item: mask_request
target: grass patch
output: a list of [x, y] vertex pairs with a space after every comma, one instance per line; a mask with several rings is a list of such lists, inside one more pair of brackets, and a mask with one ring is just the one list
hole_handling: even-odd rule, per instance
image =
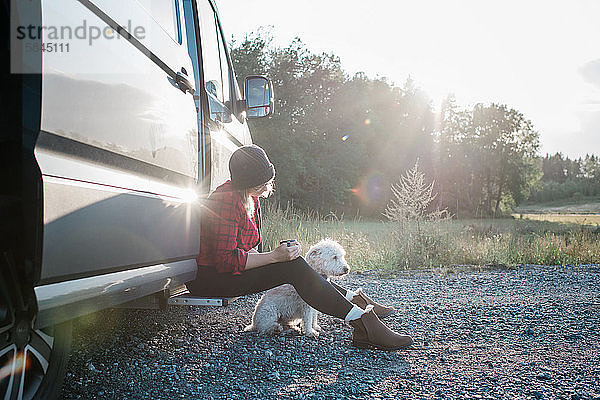
[[541, 204], [530, 204], [517, 207], [512, 215], [515, 218], [568, 224], [600, 226], [600, 202], [597, 198], [589, 199], [578, 201], [559, 201]]
[[426, 268], [437, 268], [454, 271], [458, 266], [471, 265], [493, 267], [510, 267], [520, 264], [541, 264], [550, 265], [595, 263], [600, 262], [600, 228], [576, 224], [523, 219], [451, 220], [398, 223], [353, 219], [348, 221], [331, 215], [326, 216], [304, 214], [267, 205], [264, 210], [263, 235], [265, 250], [273, 249], [281, 239], [298, 239], [303, 246], [303, 251], [324, 237], [329, 237], [341, 243], [347, 251], [347, 258], [354, 271], [375, 270], [383, 274], [392, 274], [399, 271]]
[[590, 197], [580, 200], [564, 200], [545, 203], [529, 204], [524, 204], [515, 208], [515, 214], [540, 214], [544, 213], [557, 214], [600, 214], [600, 198], [594, 197]]
[[596, 226], [600, 225], [600, 214], [589, 214], [559, 213], [522, 213], [520, 214], [513, 214], [513, 217], [518, 218], [541, 221], [546, 221], [558, 223], [572, 224]]

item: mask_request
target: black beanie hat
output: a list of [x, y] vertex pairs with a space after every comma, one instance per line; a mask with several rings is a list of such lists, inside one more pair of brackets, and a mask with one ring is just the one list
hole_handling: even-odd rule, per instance
[[247, 189], [261, 185], [271, 180], [275, 175], [275, 170], [273, 165], [269, 160], [264, 150], [256, 145], [249, 145], [238, 148], [232, 155], [229, 161], [229, 167], [232, 185], [237, 189]]

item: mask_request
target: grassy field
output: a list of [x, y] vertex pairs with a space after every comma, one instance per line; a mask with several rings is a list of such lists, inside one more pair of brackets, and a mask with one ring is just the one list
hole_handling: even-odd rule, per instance
[[517, 208], [513, 214], [514, 218], [553, 222], [558, 223], [575, 224], [595, 226], [600, 226], [600, 202], [595, 199], [589, 199], [577, 202], [565, 201], [542, 204], [537, 204], [525, 205]]
[[522, 212], [525, 213], [600, 213], [600, 198], [596, 197], [585, 197], [578, 200], [570, 199], [561, 200], [545, 203], [524, 203], [515, 209], [516, 213]]
[[546, 221], [558, 223], [575, 224], [595, 226], [600, 226], [600, 214], [586, 214], [564, 213], [521, 213], [519, 214], [513, 214], [513, 217], [518, 218], [541, 221]]
[[600, 262], [600, 227], [569, 221], [566, 215], [559, 221], [538, 220], [523, 218], [510, 219], [446, 220], [430, 222], [396, 224], [389, 222], [356, 220], [340, 220], [296, 213], [267, 206], [264, 215], [264, 243], [267, 249], [275, 247], [280, 239], [297, 238], [302, 244], [305, 250], [323, 237], [330, 237], [339, 242], [345, 247], [350, 264], [355, 271], [374, 270], [387, 274], [409, 269], [436, 268], [451, 271], [465, 266], [502, 267], [513, 267], [519, 264], [545, 264], [550, 265], [595, 263]]

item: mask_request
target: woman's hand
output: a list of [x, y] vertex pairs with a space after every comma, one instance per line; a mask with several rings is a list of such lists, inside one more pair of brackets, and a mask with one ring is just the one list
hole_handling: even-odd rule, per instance
[[252, 250], [248, 251], [248, 255], [245, 267], [246, 270], [259, 267], [273, 263], [291, 261], [301, 256], [302, 249], [300, 244], [296, 241], [294, 241], [294, 245], [288, 247], [286, 242], [269, 252], [265, 253], [260, 253]]
[[287, 246], [287, 243], [283, 243], [273, 250], [273, 254], [278, 262], [283, 262], [293, 260], [301, 256], [301, 250], [302, 252], [301, 246], [296, 240], [294, 246]]

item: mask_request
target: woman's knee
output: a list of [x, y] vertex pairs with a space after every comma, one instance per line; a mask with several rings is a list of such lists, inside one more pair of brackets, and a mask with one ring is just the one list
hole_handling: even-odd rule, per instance
[[304, 278], [308, 275], [316, 274], [316, 273], [301, 256], [297, 258], [290, 261], [286, 272], [288, 272], [291, 278], [296, 279], [300, 278]]
[[292, 268], [294, 268], [297, 270], [302, 271], [311, 270], [309, 271], [314, 271], [302, 256], [290, 261]]

